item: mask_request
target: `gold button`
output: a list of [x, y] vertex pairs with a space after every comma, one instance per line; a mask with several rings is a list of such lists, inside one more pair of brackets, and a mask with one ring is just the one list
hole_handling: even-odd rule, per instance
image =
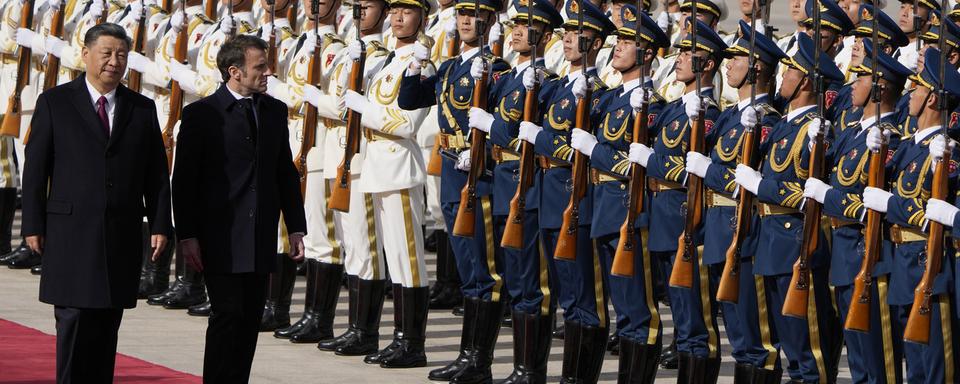
[[790, 222], [786, 222], [784, 225], [784, 226], [786, 229], [790, 229], [792, 225], [791, 224]]

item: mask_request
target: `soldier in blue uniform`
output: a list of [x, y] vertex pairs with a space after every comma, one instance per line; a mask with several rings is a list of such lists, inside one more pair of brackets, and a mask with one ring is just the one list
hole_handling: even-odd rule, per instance
[[[931, 210], [926, 204], [932, 190], [933, 175], [947, 147], [948, 139], [941, 135], [941, 112], [936, 91], [944, 87], [948, 95], [947, 111], [955, 110], [960, 93], [960, 75], [950, 67], [946, 67], [944, 83], [940, 82], [940, 52], [934, 48], [926, 48], [922, 73], [910, 77], [917, 85], [909, 102], [910, 115], [917, 119], [918, 131], [909, 139], [902, 140], [896, 153], [886, 166], [892, 192], [870, 187], [864, 188], [863, 203], [866, 208], [886, 213], [885, 220], [891, 224], [890, 238], [894, 245], [888, 296], [895, 334], [900, 335], [904, 330], [914, 299], [914, 291], [925, 269], [927, 240], [926, 230], [929, 218], [944, 221], [935, 203]], [[930, 318], [930, 339], [928, 344], [904, 343], [903, 353], [907, 364], [906, 381], [910, 383], [936, 383], [957, 382], [958, 378], [954, 370], [958, 362], [958, 344], [952, 333], [958, 324], [954, 308], [956, 299], [950, 292], [953, 279], [955, 258], [950, 256], [955, 252], [944, 252], [942, 268], [933, 285]], [[954, 196], [956, 189], [957, 161], [960, 151], [951, 143], [952, 153], [949, 168], [948, 196]]]
[[[714, 97], [720, 92], [710, 86], [721, 62], [723, 53], [727, 46], [716, 32], [702, 21], [696, 20], [697, 45], [693, 48], [691, 28], [686, 28], [687, 34], [677, 45], [681, 52], [676, 61], [677, 81], [684, 83], [684, 96], [666, 105], [653, 122], [652, 126], [656, 135], [652, 148], [646, 144], [634, 143], [630, 145], [629, 160], [647, 168], [652, 195], [649, 213], [650, 222], [658, 224], [650, 227], [648, 245], [650, 257], [662, 260], [664, 281], [669, 281], [672, 261], [677, 253], [678, 239], [683, 231], [685, 220], [683, 208], [686, 198], [686, 190], [683, 184], [686, 180], [685, 159], [689, 144], [690, 132], [699, 113], [702, 97], [706, 105], [703, 128], [708, 136], [712, 131], [720, 111]], [[670, 287], [668, 291], [675, 326], [679, 365], [679, 382], [701, 382], [706, 376], [706, 382], [714, 382], [718, 375], [720, 364], [719, 333], [711, 302], [702, 298], [710, 295], [708, 280], [701, 281], [695, 264], [692, 289]], [[694, 56], [699, 57], [702, 71], [696, 72], [693, 67]], [[703, 87], [698, 89], [698, 75]]]
[[[754, 274], [765, 277], [762, 287], [766, 292], [778, 338], [789, 362], [788, 371], [792, 379], [807, 382], [832, 382], [836, 377], [840, 351], [840, 324], [832, 303], [832, 295], [828, 284], [829, 254], [822, 231], [817, 230], [820, 239], [809, 265], [811, 273], [809, 304], [806, 320], [782, 315], [783, 304], [790, 284], [792, 269], [800, 254], [803, 238], [804, 217], [799, 209], [803, 198], [803, 180], [808, 177], [811, 138], [826, 131], [826, 126], [817, 115], [817, 96], [813, 82], [815, 44], [808, 35], [802, 34], [798, 36], [798, 51], [791, 57], [780, 61], [788, 67], [784, 74], [779, 93], [789, 104], [789, 113], [770, 130], [762, 132], [761, 151], [764, 155], [760, 173], [747, 165], [737, 165], [735, 182], [758, 197], [758, 212], [761, 218], [759, 238], [754, 261]], [[843, 82], [843, 75], [827, 55], [820, 55], [819, 67], [825, 83]]]
[[[818, 46], [824, 54], [838, 61], [845, 60], [834, 64], [845, 68], [849, 63], [850, 57], [842, 58], [838, 55], [844, 47], [844, 36], [848, 36], [855, 26], [846, 13], [837, 2], [830, 0], [807, 0], [805, 8], [808, 17], [804, 22], [807, 27], [807, 34], [813, 38], [814, 33], [813, 6], [818, 2], [821, 7], [821, 40]], [[840, 70], [843, 79], [837, 82], [831, 82], [825, 89], [824, 99], [826, 120], [839, 122], [841, 111], [835, 102], [840, 95], [840, 91], [846, 78]]]
[[[737, 201], [732, 195], [738, 190], [734, 178], [734, 171], [740, 159], [746, 129], [756, 127], [758, 116], [762, 120], [757, 133], [771, 129], [782, 116], [771, 105], [770, 85], [780, 59], [787, 57], [770, 38], [757, 30], [754, 45], [756, 62], [750, 67], [751, 26], [742, 19], [739, 23], [739, 36], [734, 45], [725, 51], [727, 58], [727, 85], [738, 90], [739, 103], [723, 111], [718, 118], [714, 128], [707, 137], [709, 157], [694, 151], [687, 152], [686, 171], [702, 177], [706, 188], [706, 211], [704, 221], [704, 248], [701, 263], [709, 268], [711, 293], [716, 291], [723, 273], [727, 251], [734, 236]], [[738, 383], [778, 383], [782, 375], [777, 344], [770, 325], [772, 321], [765, 298], [758, 293], [757, 287], [764, 279], [753, 274], [753, 258], [756, 248], [756, 235], [759, 230], [759, 218], [755, 215], [750, 220], [750, 233], [739, 250], [739, 295], [736, 303], [720, 303], [728, 339], [733, 350], [731, 355], [736, 361], [734, 381]], [[756, 75], [754, 86], [747, 81], [752, 70]], [[751, 87], [755, 87], [755, 105], [751, 106]]]
[[[841, 320], [846, 321], [847, 313], [853, 299], [854, 281], [861, 268], [865, 247], [863, 230], [866, 213], [862, 199], [863, 189], [867, 186], [870, 154], [878, 150], [884, 137], [888, 138], [889, 150], [887, 159], [892, 157], [900, 141], [900, 135], [896, 128], [895, 104], [911, 71], [885, 53], [877, 52], [877, 63], [872, 61], [873, 47], [869, 40], [863, 39], [865, 58], [862, 64], [850, 69], [859, 76], [852, 84], [852, 102], [863, 114], [860, 120], [843, 129], [827, 151], [825, 159], [826, 169], [832, 169], [828, 183], [811, 177], [805, 183], [804, 196], [815, 199], [823, 205], [823, 213], [830, 217], [831, 233], [831, 252], [830, 285], [834, 287]], [[894, 350], [901, 350], [900, 335], [894, 335], [887, 299], [890, 285], [889, 276], [893, 254], [892, 242], [884, 241], [882, 253], [871, 275], [873, 283], [869, 285], [871, 325], [869, 333], [844, 329], [844, 338], [851, 375], [854, 382], [895, 383], [902, 381], [901, 365], [894, 355]], [[872, 69], [875, 65], [880, 76], [881, 94], [879, 125], [875, 104], [871, 101]]]
[[[921, 54], [929, 47], [936, 47], [941, 31], [945, 31], [945, 48], [948, 65], [955, 69], [960, 67], [960, 31], [960, 26], [951, 22], [946, 23], [946, 29], [941, 22], [940, 12], [934, 9], [930, 14], [929, 29], [920, 36], [924, 44], [921, 50]], [[911, 135], [916, 132], [917, 126], [916, 118], [909, 116], [909, 105], [912, 89], [901, 97], [897, 103], [898, 121], [904, 135]], [[952, 138], [960, 137], [960, 110], [953, 110], [948, 116], [948, 132]]]
[[[590, 120], [595, 122], [602, 86], [596, 78], [596, 68], [587, 66], [592, 63], [606, 36], [615, 29], [612, 23], [593, 3], [570, 0], [564, 7], [567, 18], [563, 40], [565, 58], [571, 67], [567, 76], [545, 81], [538, 96], [543, 114], [543, 127], [527, 120], [521, 123], [518, 137], [533, 144], [542, 170], [536, 179], [540, 195], [539, 208], [539, 225], [545, 256], [554, 257], [562, 222], [562, 214], [570, 200], [572, 177], [570, 165], [574, 156], [574, 149], [569, 146], [570, 132], [574, 127], [578, 100], [583, 99], [589, 87], [595, 90], [591, 98], [583, 101], [590, 103]], [[602, 278], [603, 274], [590, 237], [590, 222], [592, 215], [592, 187], [588, 185], [584, 198], [580, 201], [576, 246], [576, 260], [556, 260], [557, 276], [562, 287], [559, 303], [564, 310], [564, 355], [561, 382], [593, 383], [598, 380], [605, 350], [609, 326], [606, 294]], [[581, 15], [583, 36], [588, 40], [587, 52], [578, 50]]]
[[[652, 267], [649, 257], [643, 252], [634, 252], [635, 273], [632, 277], [610, 275], [610, 270], [618, 244], [621, 226], [626, 218], [626, 205], [631, 165], [628, 158], [629, 145], [632, 140], [634, 119], [655, 119], [664, 102], [660, 95], [652, 94], [651, 85], [641, 83], [649, 74], [649, 69], [658, 49], [667, 45], [667, 36], [648, 15], [638, 12], [633, 4], [623, 4], [620, 13], [624, 25], [617, 31], [618, 39], [612, 53], [611, 65], [622, 74], [622, 85], [604, 92], [601, 99], [600, 123], [593, 134], [577, 127], [572, 130], [571, 146], [590, 158], [592, 180], [594, 187], [591, 237], [595, 242], [617, 317], [617, 331], [619, 338], [619, 382], [651, 383], [655, 377], [662, 344], [662, 327], [653, 288]], [[636, 249], [642, 249], [641, 229], [648, 226], [646, 215], [641, 215], [634, 224], [637, 229], [634, 241]], [[637, 58], [637, 52], [642, 52], [647, 73], [642, 73]], [[638, 117], [643, 102], [649, 102], [647, 115]], [[642, 46], [636, 46], [638, 32]]]
[[[489, 48], [480, 46], [480, 36], [486, 35], [500, 7], [500, 1], [486, 0], [459, 0], [455, 6], [458, 12], [458, 32], [463, 45], [461, 54], [442, 63], [436, 75], [427, 77], [419, 75], [420, 67], [412, 64], [402, 79], [397, 103], [401, 109], [412, 110], [437, 105], [440, 129], [439, 139], [443, 150], [458, 153], [459, 160], [444, 159], [442, 166], [440, 195], [442, 210], [448, 233], [452, 232], [460, 202], [460, 193], [467, 181], [470, 153], [468, 115], [474, 92], [474, 79], [470, 72], [474, 59], [481, 58], [489, 62], [490, 73], [495, 75], [508, 70], [508, 64], [490, 55]], [[462, 288], [465, 298], [459, 355], [453, 362], [429, 373], [429, 379], [466, 383], [489, 381], [491, 376], [490, 366], [503, 312], [501, 293], [503, 281], [497, 268], [497, 259], [500, 248], [493, 240], [491, 181], [489, 177], [483, 176], [477, 181], [475, 233], [473, 237], [450, 237], [462, 283]], [[482, 21], [482, 30], [477, 28], [477, 13]]]
[[[495, 166], [494, 173], [493, 212], [496, 244], [501, 244], [511, 201], [518, 189], [521, 141], [517, 136], [523, 115], [527, 89], [524, 85], [524, 76], [534, 78], [534, 67], [543, 68], [543, 54], [551, 31], [563, 24], [563, 19], [552, 3], [546, 0], [518, 0], [514, 5], [517, 12], [513, 18], [512, 41], [514, 51], [518, 53], [518, 66], [500, 77], [491, 87], [491, 100], [496, 102], [491, 113], [479, 108], [470, 108], [469, 126], [488, 132]], [[538, 193], [531, 187], [526, 196], [525, 211], [523, 215], [523, 240], [521, 249], [503, 248], [503, 272], [506, 289], [509, 293], [512, 321], [514, 356], [514, 372], [502, 383], [545, 383], [547, 363], [551, 341], [551, 333], [556, 305], [555, 288], [557, 284], [552, 255], [541, 254], [538, 219]], [[530, 45], [528, 37], [532, 30], [539, 39], [534, 47]], [[531, 62], [534, 48], [537, 59], [536, 63]]]

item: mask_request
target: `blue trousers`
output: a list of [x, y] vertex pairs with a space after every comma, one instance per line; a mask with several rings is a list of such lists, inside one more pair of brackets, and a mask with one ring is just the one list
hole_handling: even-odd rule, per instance
[[[671, 310], [676, 331], [677, 351], [688, 353], [696, 357], [709, 358], [720, 358], [720, 350], [719, 333], [714, 305], [714, 294], [710, 288], [708, 268], [698, 263], [702, 260], [695, 253], [693, 271], [693, 283], [691, 288], [668, 287], [668, 293], [671, 304]], [[666, 259], [674, 258], [677, 252], [651, 252], [651, 257]], [[664, 276], [664, 281], [669, 282], [672, 265]]]
[[[609, 294], [617, 315], [617, 328], [619, 336], [637, 343], [651, 345], [662, 345], [662, 325], [656, 299], [653, 294], [652, 264], [649, 255], [644, 252], [634, 252], [634, 275], [630, 277], [611, 275], [610, 272], [620, 234], [614, 234], [596, 238], [597, 248], [604, 273], [609, 276]], [[635, 242], [637, 251], [646, 250], [638, 230]]]
[[[891, 307], [887, 304], [888, 288], [888, 276], [880, 276], [875, 278], [870, 287], [870, 327], [869, 332], [862, 332], [843, 329], [844, 341], [846, 345], [848, 362], [853, 383], [901, 383], [903, 379], [901, 366], [902, 358], [902, 333], [896, 335], [893, 330], [893, 320], [891, 316]], [[834, 287], [842, 323], [845, 323], [852, 300], [857, 300], [853, 297], [854, 285]]]
[[[763, 369], [772, 370], [780, 367], [780, 361], [779, 357], [780, 349], [763, 284], [763, 278], [753, 274], [753, 266], [752, 259], [747, 258], [740, 261], [739, 280], [739, 294], [737, 303], [719, 302], [728, 340], [732, 348], [732, 357], [739, 363], [750, 364]], [[710, 265], [711, 292], [716, 292], [722, 276], [724, 264]]]
[[[484, 300], [499, 301], [503, 283], [501, 275], [502, 262], [501, 247], [495, 243], [495, 237], [490, 196], [478, 197], [474, 237], [468, 237], [449, 236], [462, 283], [461, 287], [464, 295], [468, 297], [476, 297]], [[452, 203], [442, 203], [441, 207], [448, 233], [453, 233], [454, 224], [459, 206], [459, 202]]]
[[[956, 371], [958, 364], [958, 344], [953, 332], [957, 329], [957, 320], [952, 314], [953, 299], [951, 294], [940, 294], [932, 297], [930, 331], [929, 343], [925, 345], [908, 342], [903, 342], [903, 350], [907, 365], [906, 376], [907, 382], [912, 384], [917, 383], [929, 384], [936, 383], [957, 383], [960, 377]], [[902, 337], [912, 305], [892, 305], [891, 309], [894, 319], [894, 335]]]
[[[529, 314], [549, 315], [556, 307], [556, 299], [554, 286], [557, 279], [553, 258], [541, 252], [541, 246], [538, 224], [538, 216], [536, 211], [527, 211], [524, 216], [523, 249], [503, 248], [503, 269], [505, 285], [510, 295], [512, 309]], [[498, 244], [502, 238], [507, 218], [506, 216], [495, 216], [496, 228], [496, 237]]]
[[[588, 226], [580, 226], [578, 231], [576, 259], [572, 261], [562, 260], [555, 260], [558, 285], [562, 286], [559, 301], [560, 306], [564, 309], [564, 319], [578, 322], [582, 325], [600, 327], [608, 327], [609, 321], [607, 310], [607, 298], [603, 283], [603, 272], [592, 240], [589, 236], [590, 230]], [[541, 229], [541, 235], [547, 256], [552, 258], [557, 245], [559, 229]]]

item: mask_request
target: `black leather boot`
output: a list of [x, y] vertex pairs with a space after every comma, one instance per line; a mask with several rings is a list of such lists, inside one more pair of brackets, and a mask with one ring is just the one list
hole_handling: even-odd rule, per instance
[[428, 379], [434, 381], [449, 381], [469, 364], [473, 351], [474, 339], [476, 330], [475, 323], [477, 319], [477, 313], [480, 299], [473, 297], [466, 297], [463, 305], [464, 311], [459, 351], [458, 357], [450, 363], [443, 367], [430, 371], [428, 375]]
[[664, 351], [661, 357], [661, 367], [665, 369], [677, 369], [679, 363], [677, 351], [676, 338], [677, 333], [674, 329], [673, 338], [670, 344]]
[[[429, 236], [424, 235], [424, 250], [428, 252], [438, 252], [438, 233], [445, 233], [440, 230], [433, 230]], [[424, 226], [423, 229], [424, 234], [426, 233], [426, 229]]]
[[685, 373], [685, 375], [678, 375], [678, 383], [684, 384], [716, 384], [718, 377], [720, 365], [720, 358], [714, 358], [698, 357], [688, 354], [682, 354], [680, 364], [680, 373]]
[[474, 343], [472, 348], [473, 352], [469, 364], [451, 380], [451, 383], [460, 384], [489, 383], [492, 379], [491, 366], [493, 361], [494, 351], [501, 326], [504, 301], [481, 300], [478, 305], [477, 317], [475, 327]]
[[[372, 354], [365, 356], [364, 363], [369, 364], [379, 364], [387, 357], [396, 352], [403, 334], [402, 328], [403, 324], [404, 299], [403, 295], [393, 295], [393, 311], [394, 323], [393, 340], [388, 346]], [[392, 284], [392, 289], [396, 292], [401, 292], [401, 284]]]
[[145, 299], [151, 296], [162, 293], [169, 288], [170, 266], [172, 259], [176, 242], [175, 238], [171, 236], [166, 248], [161, 253], [156, 261], [151, 260], [153, 251], [150, 240], [151, 237], [149, 225], [144, 222], [143, 258], [140, 283], [138, 289], [138, 299]]
[[[780, 384], [783, 374], [783, 372], [781, 368], [770, 370], [757, 367], [753, 367], [753, 371], [751, 376], [752, 380], [751, 384]], [[740, 384], [740, 382], [736, 380], [735, 384]]]
[[343, 276], [344, 268], [343, 264], [334, 264], [324, 263], [311, 259], [308, 274], [308, 281], [314, 290], [310, 297], [311, 301], [306, 304], [310, 308], [305, 309], [303, 322], [300, 327], [290, 334], [290, 341], [296, 343], [316, 343], [322, 340], [333, 338], [333, 324], [340, 291], [340, 282]]
[[0, 188], [0, 254], [6, 254], [11, 252], [11, 247], [13, 226], [17, 204], [17, 188]]
[[186, 309], [194, 305], [200, 304], [207, 300], [202, 274], [189, 265], [184, 265], [184, 272], [182, 276], [178, 278], [182, 282], [183, 288], [179, 291], [174, 293], [163, 302], [164, 309]]
[[437, 241], [437, 278], [431, 293], [430, 309], [453, 309], [463, 301], [463, 297], [461, 289], [461, 282], [454, 257], [454, 254], [447, 233], [442, 231], [436, 231]]
[[598, 381], [605, 353], [608, 334], [608, 328], [602, 327], [586, 326], [574, 321], [565, 321], [564, 356], [561, 383], [579, 384], [584, 383], [594, 383]]
[[260, 325], [260, 331], [273, 331], [290, 326], [290, 316], [289, 312], [292, 300], [293, 287], [296, 279], [296, 262], [291, 259], [287, 254], [277, 254], [277, 270], [269, 275], [268, 290], [268, 298], [266, 302]]
[[646, 384], [653, 383], [656, 377], [658, 366], [657, 362], [660, 354], [660, 345], [649, 345], [636, 342], [625, 338], [621, 338], [619, 348], [620, 352], [619, 357], [618, 384]]
[[395, 284], [394, 297], [402, 297], [401, 309], [402, 315], [400, 319], [402, 323], [394, 353], [384, 356], [379, 365], [384, 368], [403, 368], [424, 367], [427, 363], [424, 346], [429, 300], [429, 287], [406, 288]]
[[319, 261], [310, 259], [304, 261], [306, 272], [306, 284], [304, 306], [304, 310], [300, 319], [288, 327], [281, 328], [274, 331], [274, 337], [282, 339], [290, 339], [291, 335], [296, 333], [308, 323], [315, 322], [315, 315], [313, 308], [317, 291], [316, 277]]
[[684, 384], [689, 383], [689, 379], [692, 373], [693, 356], [686, 352], [677, 352], [677, 367], [678, 371], [677, 376], [677, 384]]
[[359, 277], [350, 275], [345, 276], [348, 293], [348, 329], [342, 334], [335, 337], [324, 339], [318, 342], [317, 348], [324, 351], [335, 351], [349, 339], [352, 338], [355, 331], [353, 326], [357, 321], [356, 317], [358, 313], [359, 293]]
[[349, 326], [354, 331], [348, 339], [336, 349], [335, 354], [343, 356], [362, 356], [376, 352], [378, 348], [380, 320], [384, 301], [385, 280], [368, 280], [358, 279], [358, 296], [356, 322]]
[[737, 362], [735, 366], [734, 375], [734, 384], [752, 384], [754, 381], [754, 376], [755, 366], [751, 364]]
[[[166, 290], [158, 294], [147, 296], [147, 305], [163, 305], [166, 300], [176, 295], [185, 288], [182, 278], [184, 272], [185, 262], [182, 257], [176, 255], [175, 268], [174, 270], [175, 276], [173, 283], [168, 286]], [[174, 245], [172, 248], [177, 249]]]
[[610, 352], [612, 355], [617, 356], [619, 353], [620, 342], [620, 338], [617, 331], [612, 332], [607, 341], [606, 350]]
[[188, 315], [194, 316], [205, 317], [209, 317], [212, 311], [211, 305], [209, 301], [205, 301], [205, 302], [195, 305], [189, 307], [187, 311]]
[[19, 246], [12, 250], [0, 256], [0, 265], [7, 265], [12, 260], [18, 257], [23, 253], [30, 252], [24, 240]]
[[513, 311], [514, 337], [514, 371], [500, 384], [546, 384], [546, 377], [547, 363], [549, 356], [549, 352], [552, 341], [551, 333], [554, 321], [553, 317], [536, 314], [529, 314], [518, 311]]
[[554, 324], [554, 326], [551, 334], [553, 339], [563, 340], [565, 336], [565, 327], [564, 323], [559, 323], [561, 324]]

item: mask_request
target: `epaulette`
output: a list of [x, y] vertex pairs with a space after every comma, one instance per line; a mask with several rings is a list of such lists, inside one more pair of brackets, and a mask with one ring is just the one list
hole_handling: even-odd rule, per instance
[[323, 45], [324, 47], [330, 44], [335, 43], [345, 44], [345, 43], [340, 36], [334, 33], [325, 33], [323, 36]]
[[514, 26], [514, 22], [511, 20], [505, 20], [500, 22], [503, 26], [509, 28], [513, 28]]
[[167, 13], [163, 8], [155, 4], [150, 4], [146, 7], [150, 10], [149, 14], [151, 15], [162, 14], [166, 15]]
[[663, 96], [658, 93], [659, 92], [654, 91], [651, 96], [650, 98], [650, 102], [653, 103], [665, 102], [666, 100]]
[[763, 112], [763, 116], [767, 116], [772, 115], [777, 116], [781, 116], [780, 112], [770, 104], [768, 103], [758, 103], [757, 108]]
[[291, 38], [297, 38], [300, 36], [295, 33], [295, 31], [289, 26], [285, 26], [280, 28], [282, 32], [287, 33], [290, 37]]
[[382, 42], [374, 40], [374, 41], [369, 41], [367, 51], [368, 56], [371, 56], [376, 53], [389, 53], [389, 50], [385, 48]]
[[898, 136], [902, 136], [903, 133], [893, 124], [889, 122], [881, 122], [879, 126], [883, 130], [889, 130], [894, 133]]
[[720, 106], [717, 102], [716, 100], [715, 100], [711, 97], [703, 97], [703, 99], [706, 103], [708, 108], [709, 107], [713, 107], [720, 108]]
[[[240, 21], [239, 26], [242, 27], [243, 32], [237, 32], [240, 33], [247, 33], [251, 31], [254, 31], [255, 29], [251, 24], [245, 21]], [[242, 29], [237, 30], [239, 31]]]
[[816, 119], [818, 115], [816, 111], [812, 111], [798, 117], [801, 120], [811, 120]]
[[193, 15], [194, 17], [199, 19], [205, 24], [213, 24], [217, 22], [209, 18], [204, 14], [201, 12], [202, 13], [197, 13]]

